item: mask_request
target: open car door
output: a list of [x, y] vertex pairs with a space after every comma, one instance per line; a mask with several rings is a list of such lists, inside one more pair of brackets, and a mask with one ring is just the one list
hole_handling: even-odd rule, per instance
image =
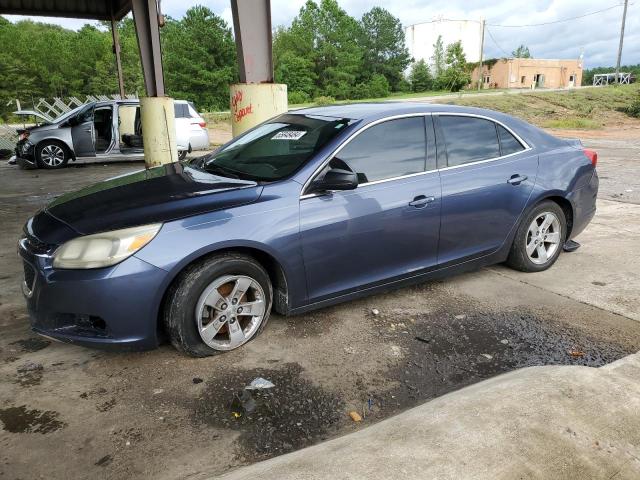
[[76, 157], [95, 157], [95, 139], [94, 112], [95, 104], [89, 104], [86, 108], [82, 109], [75, 117], [70, 120], [72, 141], [75, 154]]

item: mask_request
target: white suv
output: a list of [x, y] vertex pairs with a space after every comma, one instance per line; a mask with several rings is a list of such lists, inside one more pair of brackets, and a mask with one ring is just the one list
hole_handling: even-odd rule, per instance
[[180, 160], [184, 159], [188, 153], [198, 150], [204, 150], [209, 148], [210, 140], [205, 120], [200, 116], [191, 102], [180, 100], [175, 100], [175, 113], [176, 139]]

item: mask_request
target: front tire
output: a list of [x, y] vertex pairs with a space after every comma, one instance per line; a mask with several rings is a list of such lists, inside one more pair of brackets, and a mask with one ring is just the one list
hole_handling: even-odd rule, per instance
[[537, 272], [545, 270], [552, 266], [559, 256], [566, 239], [567, 231], [566, 220], [564, 212], [560, 206], [553, 201], [547, 200], [538, 204], [522, 221], [516, 233], [507, 262], [510, 267], [525, 272]]
[[36, 158], [39, 167], [46, 169], [57, 169], [64, 168], [68, 163], [70, 156], [67, 148], [58, 142], [48, 141], [44, 141], [36, 146]]
[[262, 266], [251, 257], [234, 253], [225, 253], [208, 258], [189, 267], [181, 273], [168, 292], [164, 312], [164, 324], [171, 342], [179, 351], [194, 357], [204, 357], [235, 349], [254, 339], [266, 326], [271, 311], [273, 296], [272, 286], [268, 275]]

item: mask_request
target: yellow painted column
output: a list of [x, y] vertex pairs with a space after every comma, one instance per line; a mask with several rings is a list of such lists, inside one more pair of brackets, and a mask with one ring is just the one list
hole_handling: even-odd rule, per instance
[[287, 96], [287, 86], [284, 84], [265, 83], [261, 84], [248, 84], [233, 84], [230, 88], [230, 106], [232, 125], [232, 133], [234, 137], [271, 118], [287, 111], [288, 107]]
[[140, 99], [141, 111], [142, 132], [143, 138], [145, 163], [147, 168], [153, 167], [178, 161], [178, 156], [176, 138], [175, 116], [174, 103], [173, 99], [169, 97], [144, 97]]

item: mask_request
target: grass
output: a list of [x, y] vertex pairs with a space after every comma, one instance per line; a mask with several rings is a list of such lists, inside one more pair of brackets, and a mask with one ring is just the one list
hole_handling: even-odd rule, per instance
[[[353, 100], [336, 101], [336, 104], [387, 101], [438, 96], [444, 96], [448, 98], [438, 99], [439, 103], [469, 106], [492, 109], [516, 116], [541, 127], [561, 129], [599, 129], [606, 125], [624, 122], [631, 118], [623, 112], [628, 110], [640, 96], [640, 82], [630, 85], [597, 87], [558, 91], [546, 91], [542, 90], [521, 92], [516, 94], [505, 90], [485, 90], [478, 95], [476, 90], [467, 90], [456, 93], [437, 91], [414, 93], [395, 93], [388, 97]], [[209, 124], [230, 122], [230, 112], [210, 112], [202, 115]], [[314, 102], [288, 106], [291, 110], [315, 105]]]
[[[483, 94], [501, 92], [506, 91], [501, 89], [493, 89], [480, 91], [474, 90], [464, 90], [457, 92], [452, 92], [445, 90], [436, 90], [421, 92], [392, 92], [389, 96], [383, 97], [377, 97], [362, 99], [335, 100], [334, 104], [360, 103], [379, 102], [384, 102], [398, 100], [405, 100], [444, 96], [453, 98], [461, 98], [466, 95], [473, 94]], [[290, 104], [288, 108], [293, 109], [317, 106], [313, 101], [301, 104]]]
[[599, 129], [603, 126], [598, 122], [587, 118], [569, 117], [570, 118], [558, 119], [554, 119], [543, 122], [543, 126], [547, 128], [562, 129], [581, 129], [590, 130]]
[[630, 85], [597, 87], [572, 90], [547, 92], [541, 91], [528, 92], [516, 95], [512, 94], [507, 94], [485, 97], [470, 97], [457, 99], [446, 103], [492, 109], [522, 118], [536, 125], [549, 128], [584, 129], [596, 129], [612, 122], [621, 121], [630, 118], [619, 111], [628, 107], [640, 93], [640, 83]]

